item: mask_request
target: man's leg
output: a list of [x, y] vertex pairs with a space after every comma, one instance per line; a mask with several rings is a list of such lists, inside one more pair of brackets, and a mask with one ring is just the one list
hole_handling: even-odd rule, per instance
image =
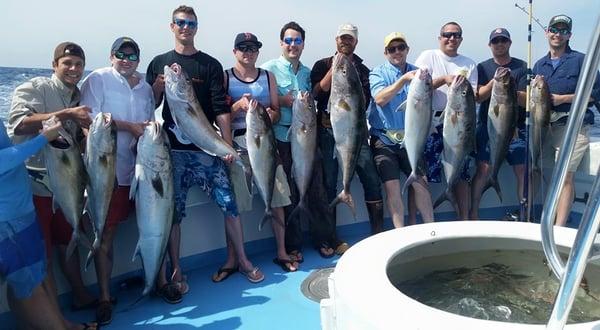
[[26, 329], [67, 329], [67, 325], [58, 306], [40, 283], [33, 291], [30, 297], [22, 299], [17, 299], [14, 294], [12, 289], [8, 287], [7, 296], [10, 309], [14, 312], [19, 323]]
[[455, 185], [453, 189], [454, 195], [457, 200], [458, 210], [458, 218], [462, 220], [467, 220], [469, 212], [470, 189], [469, 184], [465, 179], [459, 179]]
[[99, 301], [110, 301], [110, 278], [112, 273], [113, 263], [113, 242], [116, 231], [116, 227], [105, 227], [103, 233], [99, 250], [95, 253], [95, 263], [96, 271], [100, 293], [99, 296]]
[[384, 182], [384, 188], [386, 192], [386, 201], [388, 209], [392, 218], [392, 222], [395, 228], [400, 228], [404, 226], [404, 208], [402, 200], [400, 182], [399, 178], [394, 180], [389, 180]]
[[574, 176], [574, 172], [568, 172], [565, 180], [563, 188], [560, 194], [556, 215], [556, 220], [555, 225], [560, 226], [565, 226], [569, 218], [574, 197], [574, 185], [573, 180]]
[[479, 220], [479, 206], [481, 201], [482, 193], [483, 188], [486, 182], [489, 175], [489, 171], [490, 167], [488, 162], [482, 161], [478, 161], [476, 173], [472, 182], [472, 186], [471, 187], [472, 191], [471, 195], [472, 199], [471, 208], [469, 215], [469, 219], [474, 220]]
[[414, 202], [416, 206], [420, 213], [424, 223], [429, 223], [434, 221], [433, 206], [430, 193], [426, 182], [421, 176], [417, 181], [412, 184], [410, 190], [414, 191]]

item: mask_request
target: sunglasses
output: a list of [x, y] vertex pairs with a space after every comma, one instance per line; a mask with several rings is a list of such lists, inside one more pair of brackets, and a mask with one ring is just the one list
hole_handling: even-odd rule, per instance
[[397, 46], [387, 47], [386, 50], [389, 54], [394, 53], [398, 51], [404, 51], [409, 47], [405, 44], [401, 44]]
[[114, 53], [114, 55], [117, 59], [122, 60], [127, 59], [128, 61], [135, 62], [139, 60], [139, 56], [138, 55], [134, 53], [130, 54], [125, 54], [124, 52], [118, 51]]
[[253, 53], [255, 53], [259, 51], [259, 49], [257, 46], [253, 45], [240, 45], [236, 47], [237, 50], [244, 53], [248, 52]]
[[506, 43], [510, 42], [509, 41], [509, 39], [502, 37], [497, 37], [499, 38], [495, 38], [490, 41], [491, 44]]
[[179, 28], [183, 28], [187, 25], [190, 29], [194, 29], [197, 28], [197, 21], [193, 20], [183, 19], [175, 18], [173, 21], [173, 23], [177, 25]]
[[453, 37], [456, 39], [458, 39], [462, 38], [462, 33], [460, 32], [442, 32], [441, 35], [443, 37], [449, 39]]
[[566, 28], [561, 29], [554, 27], [549, 27], [548, 30], [548, 32], [555, 34], [566, 35], [570, 34], [570, 30]]
[[303, 39], [300, 37], [294, 37], [296, 38], [289, 37], [285, 37], [284, 39], [283, 37], [283, 42], [288, 45], [292, 45], [292, 44], [296, 45], [300, 45], [303, 43]]

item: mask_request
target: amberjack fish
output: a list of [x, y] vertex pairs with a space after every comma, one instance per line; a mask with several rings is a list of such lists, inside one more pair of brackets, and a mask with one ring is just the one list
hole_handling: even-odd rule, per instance
[[361, 147], [366, 137], [366, 103], [359, 74], [350, 58], [342, 53], [337, 53], [333, 60], [331, 90], [328, 107], [335, 143], [335, 148], [339, 166], [342, 170], [342, 177], [343, 189], [330, 204], [330, 209], [340, 202], [346, 203], [351, 209], [355, 218], [356, 216], [355, 205], [350, 192], [350, 186], [354, 173]]
[[145, 129], [143, 134], [138, 140], [135, 172], [130, 189], [130, 199], [135, 198], [137, 226], [139, 233], [139, 239], [134, 253], [133, 260], [137, 255], [141, 256], [145, 277], [145, 285], [142, 296], [147, 295], [153, 287], [164, 257], [172, 225], [174, 209], [174, 194], [173, 169], [167, 136], [158, 123], [152, 121]]
[[529, 148], [531, 153], [532, 167], [535, 170], [541, 170], [541, 162], [540, 157], [547, 133], [550, 128], [550, 117], [552, 106], [550, 95], [549, 88], [543, 76], [537, 74], [531, 82], [530, 113], [532, 119], [531, 124], [531, 136], [529, 140]]

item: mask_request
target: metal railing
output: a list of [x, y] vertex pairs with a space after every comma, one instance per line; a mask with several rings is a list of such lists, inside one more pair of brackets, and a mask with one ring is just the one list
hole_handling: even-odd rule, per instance
[[566, 324], [577, 291], [590, 255], [597, 247], [592, 246], [600, 225], [600, 168], [596, 176], [588, 203], [582, 217], [580, 225], [567, 262], [566, 267], [560, 256], [554, 238], [553, 226], [559, 199], [566, 178], [568, 166], [573, 152], [577, 136], [582, 124], [598, 69], [600, 61], [600, 17], [599, 17], [589, 46], [586, 55], [578, 82], [568, 121], [564, 140], [553, 173], [550, 188], [542, 214], [541, 223], [542, 245], [549, 264], [554, 273], [561, 282], [550, 318], [547, 324], [547, 329], [563, 329]]

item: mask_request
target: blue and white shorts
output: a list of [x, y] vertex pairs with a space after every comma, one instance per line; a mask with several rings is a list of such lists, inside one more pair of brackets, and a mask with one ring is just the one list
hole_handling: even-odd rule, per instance
[[171, 153], [173, 166], [175, 205], [174, 223], [180, 223], [185, 216], [187, 194], [190, 188], [195, 185], [199, 185], [220, 208], [226, 216], [231, 216], [235, 217], [239, 214], [230, 182], [226, 165], [223, 160], [217, 157], [209, 155], [202, 151], [182, 151], [172, 150]]
[[12, 220], [0, 222], [0, 280], [7, 282], [17, 299], [24, 299], [30, 297], [34, 288], [41, 284], [46, 275], [46, 255], [44, 243], [38, 222], [36, 218], [36, 213], [33, 211], [26, 215]]

